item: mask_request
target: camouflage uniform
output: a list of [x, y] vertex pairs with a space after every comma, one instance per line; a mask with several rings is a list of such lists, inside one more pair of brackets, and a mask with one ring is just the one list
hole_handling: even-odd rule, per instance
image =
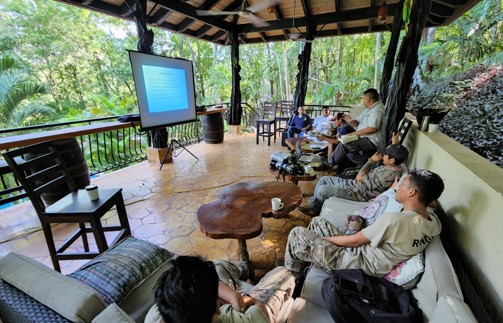
[[324, 218], [314, 217], [307, 228], [299, 227], [295, 227], [289, 234], [285, 255], [285, 266], [292, 271], [295, 277], [300, 277], [307, 264], [312, 263], [318, 267], [325, 269], [327, 271], [333, 270], [338, 268], [340, 264], [340, 252], [344, 251], [344, 247], [339, 247], [321, 238], [345, 235], [339, 229]]
[[[270, 322], [275, 323], [283, 305], [292, 295], [295, 285], [295, 281], [292, 274], [284, 267], [277, 267], [264, 276], [256, 286], [246, 292], [246, 294], [262, 302], [265, 306], [267, 310]], [[226, 284], [232, 289], [242, 294], [244, 293], [240, 281], [248, 279], [248, 267], [245, 262], [241, 262], [234, 264], [221, 259], [213, 260], [220, 280]], [[250, 321], [254, 322], [253, 318], [249, 317]]]

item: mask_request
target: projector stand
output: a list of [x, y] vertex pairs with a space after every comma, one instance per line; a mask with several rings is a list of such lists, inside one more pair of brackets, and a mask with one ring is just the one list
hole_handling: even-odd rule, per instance
[[172, 157], [176, 157], [180, 154], [175, 154], [175, 143], [177, 143], [181, 148], [185, 150], [198, 160], [200, 160], [183, 145], [178, 141], [176, 139], [172, 139], [169, 145], [168, 144], [168, 149], [166, 153], [159, 169], [160, 170], [161, 170], [166, 159], [171, 150], [172, 154]]

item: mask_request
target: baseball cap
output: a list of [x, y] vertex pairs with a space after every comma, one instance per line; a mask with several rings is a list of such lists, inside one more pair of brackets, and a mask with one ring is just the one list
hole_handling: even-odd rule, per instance
[[391, 145], [389, 146], [385, 149], [380, 152], [380, 153], [384, 155], [388, 155], [389, 158], [394, 158], [396, 164], [400, 164], [406, 160], [408, 156], [408, 150], [403, 146], [399, 144], [394, 144], [396, 145]]

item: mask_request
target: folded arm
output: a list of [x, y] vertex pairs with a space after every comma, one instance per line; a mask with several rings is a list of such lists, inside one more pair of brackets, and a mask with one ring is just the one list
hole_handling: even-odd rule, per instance
[[337, 236], [331, 237], [323, 237], [326, 241], [330, 242], [338, 246], [356, 248], [371, 243], [371, 241], [366, 238], [361, 231], [357, 233], [352, 235]]

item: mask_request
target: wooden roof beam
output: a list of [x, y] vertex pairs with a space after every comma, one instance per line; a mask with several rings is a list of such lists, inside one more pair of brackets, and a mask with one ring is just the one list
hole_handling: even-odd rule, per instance
[[261, 38], [264, 42], [267, 42], [268, 41], [268, 37], [265, 32], [260, 32], [259, 34]]
[[[242, 2], [241, 0], [236, 0], [234, 1], [226, 7], [221, 10], [223, 11], [233, 11], [237, 10], [241, 8]], [[206, 25], [201, 26], [196, 32], [196, 36], [199, 37], [199, 38], [204, 36], [207, 32], [213, 28], [212, 26]], [[220, 38], [223, 34], [220, 34]]]
[[466, 3], [466, 0], [464, 3], [460, 3], [460, 1], [452, 0], [433, 0], [433, 3], [437, 3], [454, 8], [457, 6], [462, 5], [463, 7]]
[[[211, 9], [221, 1], [222, 0], [206, 0], [196, 9], [201, 10], [209, 10]], [[178, 24], [178, 28], [180, 32], [183, 32], [191, 26], [195, 21], [195, 19], [190, 18], [186, 18]]]
[[130, 9], [136, 10], [136, 8], [137, 4], [135, 0], [125, 0], [121, 5], [119, 8], [119, 15], [125, 17], [129, 16], [133, 14], [133, 11]]
[[[340, 0], [335, 0], [335, 8], [336, 12], [340, 12], [341, 10], [341, 4]], [[342, 29], [342, 25], [341, 23], [337, 23], [337, 27], [338, 35], [341, 35]], [[373, 0], [372, 1], [373, 3]]]
[[311, 11], [308, 3], [308, 0], [301, 0], [301, 4], [304, 12], [304, 16], [307, 17], [309, 17], [311, 15]]
[[218, 40], [219, 39], [226, 34], [226, 32], [222, 30], [221, 30], [217, 32], [212, 36], [211, 35], [211, 40], [214, 41]]
[[160, 25], [165, 22], [165, 20], [174, 12], [161, 7], [152, 17], [149, 17], [149, 20], [152, 25]]
[[[278, 20], [279, 20], [283, 19], [283, 15], [281, 11], [281, 10], [277, 4], [275, 7], [275, 15]], [[289, 34], [288, 29], [282, 29], [283, 34], [285, 39], [288, 40], [289, 38]]]
[[210, 16], [198, 16], [196, 12], [196, 8], [179, 0], [157, 0], [157, 4], [162, 7], [169, 10], [177, 12], [187, 17], [200, 21], [204, 23], [222, 30], [229, 31], [232, 27], [230, 23]]
[[[312, 16], [307, 19], [296, 19], [296, 27], [304, 27], [308, 25], [318, 25], [363, 20], [377, 17], [379, 7], [373, 7], [371, 8], [358, 9], [336, 12], [323, 14]], [[238, 25], [239, 33], [263, 32], [268, 31], [282, 29], [286, 29], [292, 26], [293, 18], [287, 18], [282, 20], [272, 21], [267, 21], [271, 26], [257, 28], [250, 24]], [[389, 17], [395, 14], [397, 4], [388, 4], [389, 12]]]
[[454, 14], [454, 8], [450, 7], [451, 6], [446, 6], [442, 4], [433, 2], [431, 6], [429, 15], [433, 15], [444, 18], [453, 16]]
[[[368, 32], [372, 32], [373, 24], [373, 20], [375, 19], [369, 19]], [[370, 5], [370, 7], [374, 7], [375, 5], [375, 0], [371, 0]]]

